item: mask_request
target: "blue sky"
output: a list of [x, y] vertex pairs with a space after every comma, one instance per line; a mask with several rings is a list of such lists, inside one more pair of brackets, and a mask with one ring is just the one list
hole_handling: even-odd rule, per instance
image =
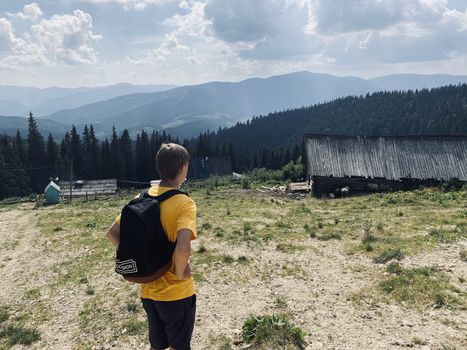
[[69, 87], [105, 85], [123, 82], [138, 84], [192, 84], [214, 80], [236, 81], [255, 76], [267, 76], [303, 70], [345, 76], [371, 77], [396, 73], [418, 73], [427, 74], [442, 73], [467, 75], [467, 0], [198, 0], [47, 0], [41, 1], [1, 0], [0, 5], [0, 85], [53, 86]]

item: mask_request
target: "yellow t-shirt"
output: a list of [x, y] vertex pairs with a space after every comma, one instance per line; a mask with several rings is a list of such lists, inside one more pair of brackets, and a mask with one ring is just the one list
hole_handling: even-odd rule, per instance
[[[175, 242], [177, 237], [177, 232], [183, 229], [189, 229], [192, 233], [192, 240], [196, 239], [197, 235], [196, 230], [196, 204], [190, 197], [183, 195], [176, 195], [160, 203], [161, 219], [162, 225], [170, 241]], [[167, 273], [157, 280], [149, 283], [140, 284], [140, 294], [141, 298], [146, 298], [158, 301], [171, 301], [178, 300], [192, 296], [195, 292], [194, 282], [191, 276], [187, 279], [179, 280], [175, 274], [175, 253], [174, 255], [171, 267]], [[149, 195], [154, 196], [161, 195], [172, 188], [158, 186], [154, 186], [149, 189]], [[120, 225], [120, 214], [116, 219]]]

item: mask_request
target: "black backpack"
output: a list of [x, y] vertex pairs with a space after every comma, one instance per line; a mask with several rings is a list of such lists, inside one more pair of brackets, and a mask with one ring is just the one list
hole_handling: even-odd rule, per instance
[[140, 193], [139, 197], [132, 200], [122, 209], [120, 224], [120, 240], [116, 255], [116, 260], [115, 271], [123, 276], [127, 281], [138, 283], [148, 283], [156, 280], [166, 273], [170, 268], [172, 261], [172, 257], [176, 243], [169, 240], [163, 229], [160, 219], [160, 208], [159, 204], [163, 201], [177, 194], [188, 195], [181, 191], [174, 189], [155, 197], [149, 195], [147, 189]]

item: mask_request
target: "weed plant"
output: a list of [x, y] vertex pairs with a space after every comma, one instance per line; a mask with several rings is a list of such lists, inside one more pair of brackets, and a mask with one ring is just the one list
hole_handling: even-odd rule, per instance
[[246, 320], [242, 328], [242, 337], [244, 342], [252, 345], [254, 349], [268, 350], [273, 349], [304, 349], [306, 345], [305, 336], [305, 332], [290, 321], [288, 315], [268, 315], [266, 316], [260, 316], [252, 317]]

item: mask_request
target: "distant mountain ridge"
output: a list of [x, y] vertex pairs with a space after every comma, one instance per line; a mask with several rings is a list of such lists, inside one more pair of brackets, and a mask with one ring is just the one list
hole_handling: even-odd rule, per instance
[[120, 84], [97, 87], [61, 88], [60, 87], [38, 88], [14, 86], [0, 86], [0, 114], [5, 115], [10, 115], [25, 116], [31, 109], [38, 116], [48, 115], [60, 110], [76, 108], [88, 104], [117, 97], [134, 93], [147, 92], [154, 92], [166, 90], [176, 87], [175, 85], [134, 85], [125, 83]]
[[[346, 96], [358, 96], [377, 91], [386, 91], [431, 88], [451, 84], [467, 83], [467, 76], [401, 74], [384, 76], [371, 79], [364, 79], [356, 77], [338, 77], [331, 75], [306, 72], [296, 72], [267, 78], [252, 78], [237, 82], [214, 82], [178, 87], [163, 91], [134, 93], [88, 104], [75, 108], [64, 109], [43, 117], [59, 123], [78, 126], [92, 123], [96, 130], [109, 134], [113, 125], [119, 130], [127, 129], [132, 130], [147, 128], [165, 129], [173, 135], [183, 138], [194, 136], [207, 129], [215, 130], [219, 127], [231, 126], [255, 116], [322, 103]], [[2, 127], [0, 118], [0, 132]]]

